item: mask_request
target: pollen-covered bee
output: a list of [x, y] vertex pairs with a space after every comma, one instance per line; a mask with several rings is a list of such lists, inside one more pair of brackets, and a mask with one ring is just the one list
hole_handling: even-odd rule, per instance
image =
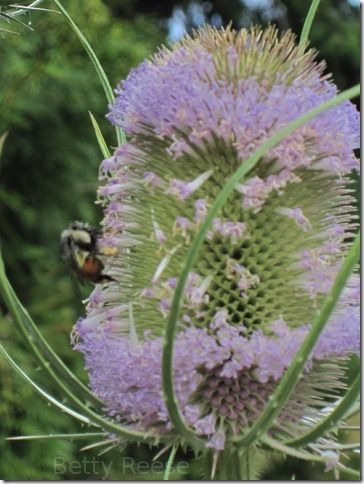
[[[87, 281], [95, 283], [99, 283], [109, 281], [114, 281], [113, 278], [103, 273], [104, 265], [100, 258], [105, 252], [101, 252], [98, 243], [102, 233], [100, 230], [85, 223], [76, 221], [70, 224], [68, 228], [62, 232], [60, 241], [61, 257], [69, 262], [71, 268], [77, 277], [82, 282]], [[114, 255], [109, 251], [108, 255]]]

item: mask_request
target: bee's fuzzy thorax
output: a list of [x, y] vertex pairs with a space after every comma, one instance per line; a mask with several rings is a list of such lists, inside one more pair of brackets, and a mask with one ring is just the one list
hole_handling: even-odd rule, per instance
[[103, 273], [104, 264], [101, 258], [102, 254], [107, 255], [106, 253], [101, 251], [99, 247], [99, 242], [101, 235], [100, 230], [85, 223], [76, 221], [71, 223], [68, 228], [61, 233], [60, 249], [62, 258], [68, 261], [72, 269], [78, 278], [82, 281], [87, 281], [96, 283], [113, 280], [111, 277]]

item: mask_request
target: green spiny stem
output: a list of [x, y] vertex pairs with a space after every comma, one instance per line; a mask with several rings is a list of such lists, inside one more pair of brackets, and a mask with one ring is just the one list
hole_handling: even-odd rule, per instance
[[[73, 31], [75, 32], [88, 55], [93, 65], [100, 80], [105, 93], [107, 99], [110, 104], [114, 101], [114, 94], [106, 74], [102, 67], [100, 62], [94, 51], [89, 43], [86, 38], [80, 30], [67, 11], [58, 0], [53, 0], [69, 23]], [[126, 139], [123, 130], [119, 127], [115, 127], [118, 144], [119, 146], [125, 143]]]
[[78, 396], [96, 408], [101, 409], [104, 403], [96, 397], [71, 371], [62, 361], [45, 340], [28, 313], [18, 299], [6, 276], [2, 257], [0, 252], [0, 293], [18, 329], [21, 333], [32, 351], [42, 366], [53, 380], [55, 384], [59, 386], [60, 378], [69, 386], [71, 392], [67, 389], [67, 394], [73, 397]]
[[96, 437], [105, 437], [108, 435], [103, 432], [90, 432], [88, 433], [53, 434], [45, 435], [18, 436], [8, 437], [4, 440], [14, 441], [35, 440], [80, 440], [93, 439]]
[[314, 18], [320, 2], [320, 0], [313, 0], [305, 20], [303, 28], [301, 34], [299, 43], [300, 53], [304, 54], [303, 53], [305, 49], [307, 44], [310, 31]]
[[[184, 296], [184, 291], [188, 276], [196, 261], [208, 231], [214, 219], [240, 181], [258, 162], [263, 155], [296, 129], [302, 126], [316, 116], [346, 100], [356, 97], [360, 92], [360, 86], [357, 85], [314, 108], [290, 123], [276, 133], [258, 148], [251, 157], [242, 164], [229, 179], [219, 193], [208, 213], [197, 235], [193, 241], [184, 263], [174, 294], [170, 312], [165, 331], [162, 361], [162, 384], [164, 400], [171, 420], [177, 432], [191, 444], [201, 446], [203, 442], [192, 429], [187, 426], [180, 411], [174, 392], [173, 375], [173, 345], [177, 330], [177, 325]], [[274, 416], [280, 411], [281, 406], [275, 407], [279, 402], [275, 401], [269, 405], [271, 413], [274, 407]], [[251, 443], [259, 433], [258, 428], [254, 425], [254, 438], [245, 439], [243, 442]], [[266, 421], [270, 424], [274, 417]], [[252, 430], [247, 435], [253, 436]], [[283, 406], [285, 400], [281, 402]]]
[[313, 323], [312, 327], [303, 344], [295, 356], [290, 366], [289, 366], [266, 407], [260, 416], [248, 432], [242, 437], [235, 440], [238, 447], [243, 447], [249, 445], [261, 437], [269, 429], [275, 418], [280, 412], [303, 372], [304, 366], [313, 349], [339, 298], [353, 269], [357, 263], [360, 255], [360, 235], [358, 234], [350, 250], [345, 259], [329, 294], [326, 298], [320, 312]]
[[84, 413], [82, 414], [74, 410], [60, 402], [55, 398], [44, 390], [38, 385], [19, 367], [1, 344], [0, 345], [0, 352], [8, 362], [13, 369], [43, 398], [47, 401], [51, 403], [64, 412], [86, 424], [93, 425], [101, 428], [106, 431], [128, 440], [141, 442], [155, 444], [156, 439], [141, 432], [129, 430], [106, 419], [97, 414], [84, 405], [75, 398], [73, 398], [73, 403]]
[[293, 440], [285, 441], [285, 445], [294, 446], [303, 446], [314, 441], [328, 431], [334, 428], [343, 418], [352, 405], [357, 395], [360, 391], [360, 376], [358, 376], [340, 402], [335, 408], [327, 417], [323, 419], [307, 433]]

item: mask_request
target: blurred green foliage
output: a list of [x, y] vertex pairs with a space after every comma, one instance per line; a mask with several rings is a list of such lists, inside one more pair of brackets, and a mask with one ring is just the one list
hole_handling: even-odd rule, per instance
[[[89, 116], [88, 110], [94, 114], [109, 144], [116, 146], [115, 132], [104, 118], [107, 108], [105, 97], [94, 70], [79, 41], [60, 14], [32, 13], [30, 19], [34, 32], [23, 29], [20, 35], [8, 35], [0, 41], [0, 106], [1, 111], [0, 132], [9, 131], [0, 164], [0, 221], [2, 250], [9, 276], [19, 296], [48, 340], [69, 366], [82, 372], [82, 359], [72, 351], [68, 337], [74, 323], [82, 313], [79, 295], [75, 291], [68, 270], [60, 259], [58, 246], [60, 231], [75, 219], [98, 223], [102, 213], [94, 203], [97, 184], [98, 169], [101, 157]], [[66, 441], [38, 442], [6, 442], [3, 438], [13, 435], [72, 432], [79, 432], [79, 426], [70, 418], [49, 407], [18, 379], [4, 361], [0, 359], [0, 457], [0, 477], [8, 479], [55, 479], [53, 468], [53, 456], [61, 455], [74, 460], [78, 445]], [[163, 40], [163, 35], [154, 18], [141, 16], [132, 21], [125, 21], [112, 17], [108, 8], [99, 0], [74, 2], [63, 2], [97, 52], [113, 86], [133, 67], [154, 51]], [[3, 316], [0, 325], [0, 336], [16, 359], [27, 369], [37, 366], [27, 353], [9, 319]], [[38, 382], [42, 382], [42, 371], [32, 373]], [[86, 297], [92, 287], [82, 288], [82, 296]]]
[[[94, 202], [101, 156], [87, 111], [94, 114], [109, 145], [116, 146], [115, 132], [105, 119], [107, 104], [100, 83], [84, 50], [62, 16], [54, 13], [38, 12], [21, 18], [25, 23], [30, 22], [34, 31], [11, 25], [20, 35], [7, 35], [0, 39], [0, 134], [9, 131], [0, 164], [0, 233], [2, 249], [9, 277], [21, 299], [47, 339], [69, 366], [86, 380], [81, 357], [72, 351], [68, 337], [74, 323], [82, 313], [81, 299], [90, 293], [91, 286], [84, 286], [78, 294], [58, 253], [59, 233], [71, 221], [77, 219], [97, 224], [103, 214]], [[290, 0], [271, 2], [274, 7], [269, 18], [265, 9], [248, 10], [240, 0], [203, 2], [144, 0], [120, 2], [116, 0], [63, 0], [64, 5], [94, 48], [113, 86], [167, 38], [167, 20], [178, 7], [186, 12], [186, 30], [197, 26], [190, 4], [203, 5], [205, 20], [212, 21], [219, 14], [223, 25], [232, 20], [236, 27], [253, 21], [276, 21], [281, 28], [290, 26], [299, 33], [310, 2]], [[76, 476], [68, 471], [55, 475], [54, 470], [54, 457], [59, 456], [70, 462], [97, 456], [98, 449], [82, 454], [78, 449], [89, 442], [75, 441], [11, 442], [3, 440], [9, 436], [83, 431], [75, 421], [46, 404], [14, 374], [4, 361], [0, 358], [0, 479], [101, 479], [101, 474], [84, 472]], [[323, 0], [313, 26], [311, 38], [313, 45], [320, 49], [320, 56], [325, 57], [337, 83], [343, 89], [357, 83], [360, 57], [358, 12], [344, 1]], [[0, 307], [0, 338], [18, 362], [39, 382], [43, 383], [43, 374], [23, 344], [4, 308]], [[146, 448], [128, 447], [125, 451], [112, 450], [97, 460], [113, 463], [108, 479], [151, 479], [162, 476], [148, 473], [138, 477], [132, 472], [123, 476], [120, 463], [123, 455], [150, 461], [150, 451]], [[279, 461], [272, 477], [283, 478], [290, 474], [307, 479], [312, 471], [307, 465], [299, 467], [296, 461], [290, 460], [282, 466]], [[187, 474], [172, 473], [172, 478], [200, 478], [197, 466], [192, 464]], [[178, 455], [178, 460], [191, 460], [191, 455]], [[319, 473], [319, 479], [329, 479], [331, 475]], [[52, 1], [46, 1], [43, 6], [53, 8]]]

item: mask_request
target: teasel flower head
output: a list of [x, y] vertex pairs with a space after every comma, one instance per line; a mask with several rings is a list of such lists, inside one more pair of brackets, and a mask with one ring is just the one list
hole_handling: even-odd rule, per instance
[[[266, 140], [295, 118], [336, 95], [337, 89], [311, 50], [300, 52], [290, 31], [280, 36], [274, 27], [236, 31], [204, 28], [169, 49], [165, 48], [133, 70], [117, 89], [117, 97], [107, 118], [126, 131], [128, 142], [116, 148], [112, 157], [103, 161], [100, 171], [99, 201], [104, 208], [103, 246], [117, 248], [117, 254], [107, 258], [105, 270], [115, 281], [96, 286], [89, 299], [86, 317], [76, 324], [76, 346], [84, 355], [92, 389], [104, 401], [107, 414], [133, 428], [161, 437], [175, 434], [162, 396], [161, 365], [164, 332], [174, 292], [189, 246], [217, 195], [231, 174]], [[311, 120], [268, 151], [246, 178], [239, 183], [211, 227], [193, 271], [189, 273], [174, 348], [174, 384], [179, 406], [188, 425], [206, 441], [206, 447], [222, 452], [229, 438], [243, 435], [260, 414], [309, 331], [314, 318], [330, 288], [355, 231], [356, 217], [349, 174], [359, 166], [352, 151], [359, 146], [358, 113], [351, 102], [344, 102]], [[359, 348], [358, 277], [353, 275], [310, 357], [302, 377], [270, 431], [272, 436], [291, 438], [301, 433], [329, 402], [335, 401], [345, 384], [344, 376], [346, 359]]]

